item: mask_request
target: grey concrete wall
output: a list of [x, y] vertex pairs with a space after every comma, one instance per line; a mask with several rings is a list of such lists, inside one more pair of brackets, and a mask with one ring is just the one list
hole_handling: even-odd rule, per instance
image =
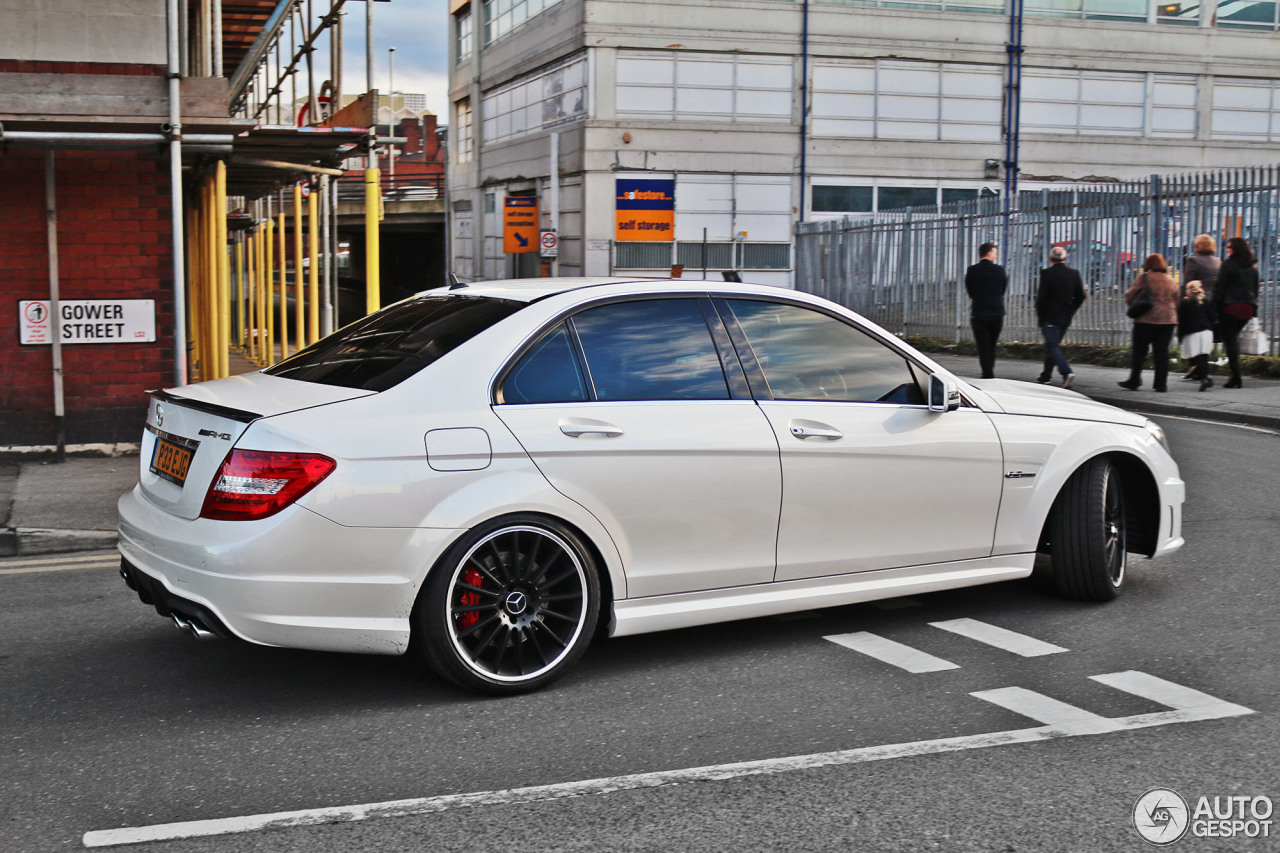
[[166, 5], [164, 0], [0, 0], [0, 59], [78, 62], [161, 64], [166, 63]]

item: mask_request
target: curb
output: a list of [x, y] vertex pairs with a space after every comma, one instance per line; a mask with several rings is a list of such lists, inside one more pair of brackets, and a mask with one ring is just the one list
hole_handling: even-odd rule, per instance
[[1214, 408], [1206, 408], [1174, 403], [1165, 403], [1143, 399], [1136, 392], [1128, 396], [1102, 395], [1085, 395], [1096, 401], [1134, 412], [1150, 415], [1178, 416], [1197, 420], [1246, 425], [1266, 428], [1280, 432], [1280, 417]]
[[6, 557], [63, 553], [80, 551], [114, 549], [119, 538], [116, 531], [30, 528], [0, 529], [0, 556]]

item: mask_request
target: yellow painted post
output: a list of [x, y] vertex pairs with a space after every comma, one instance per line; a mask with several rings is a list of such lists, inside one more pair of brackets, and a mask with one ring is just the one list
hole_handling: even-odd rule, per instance
[[265, 258], [263, 266], [264, 276], [263, 299], [266, 330], [266, 365], [275, 364], [275, 351], [274, 347], [275, 339], [274, 301], [275, 249], [275, 222], [268, 218], [265, 223], [265, 235], [263, 243]]
[[293, 188], [293, 225], [294, 247], [293, 259], [294, 267], [295, 315], [294, 327], [297, 346], [300, 350], [308, 344], [305, 328], [304, 307], [305, 303], [302, 282], [302, 261], [303, 253], [301, 185], [295, 184]]
[[308, 343], [316, 343], [319, 339], [319, 298], [318, 261], [318, 217], [317, 194], [313, 191], [308, 196], [308, 248], [309, 270], [308, 280], [309, 326]]
[[214, 214], [217, 226], [214, 248], [217, 261], [219, 333], [217, 342], [220, 376], [230, 376], [229, 351], [231, 340], [230, 287], [230, 276], [227, 231], [226, 176], [226, 162], [218, 161], [216, 169]]
[[235, 243], [236, 306], [237, 314], [238, 346], [242, 348], [248, 344], [245, 332], [245, 307], [244, 300], [245, 296], [244, 277], [244, 248], [243, 235], [237, 235]]
[[188, 362], [193, 374], [198, 367], [198, 326], [196, 322], [197, 313], [196, 296], [198, 289], [195, 285], [196, 272], [198, 265], [196, 253], [198, 231], [198, 218], [194, 206], [189, 206], [186, 211], [185, 247], [186, 269], [186, 297], [188, 335]]
[[248, 355], [251, 360], [256, 360], [258, 352], [256, 270], [257, 247], [256, 232], [246, 232], [246, 256], [248, 293], [247, 291], [248, 321], [247, 333], [248, 341]]
[[193, 260], [193, 287], [197, 304], [197, 311], [195, 321], [198, 337], [199, 376], [202, 382], [212, 378], [212, 367], [209, 361], [208, 297], [207, 288], [207, 267], [205, 263], [206, 244], [208, 239], [206, 218], [207, 208], [205, 201], [207, 186], [203, 181], [200, 186], [200, 193], [196, 201], [197, 213], [196, 251]]
[[221, 338], [221, 312], [219, 308], [219, 266], [217, 262], [216, 180], [214, 176], [208, 176], [205, 181], [204, 203], [206, 248], [204, 256], [207, 302], [206, 326], [208, 330], [208, 349], [209, 369], [206, 379], [222, 378], [222, 358], [219, 354], [218, 349]]
[[288, 337], [288, 312], [287, 303], [288, 291], [286, 274], [287, 242], [287, 233], [285, 216], [282, 204], [278, 219], [278, 243], [279, 295], [280, 303], [279, 310], [278, 337], [280, 341], [281, 360], [288, 357], [289, 344]]
[[267, 272], [265, 268], [266, 255], [265, 246], [265, 229], [260, 225], [255, 238], [256, 246], [256, 313], [258, 325], [258, 364], [266, 364], [268, 356], [268, 336], [267, 332], [265, 284], [267, 279]]
[[378, 168], [365, 169], [365, 222], [366, 244], [366, 313], [371, 314], [381, 308], [380, 285], [380, 253], [379, 222], [381, 211], [380, 176]]

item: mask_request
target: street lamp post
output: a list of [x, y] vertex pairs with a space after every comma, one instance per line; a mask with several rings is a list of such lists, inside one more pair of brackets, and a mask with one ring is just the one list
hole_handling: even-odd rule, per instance
[[[390, 46], [389, 51], [389, 103], [391, 114], [389, 135], [393, 140], [396, 135], [396, 113], [394, 101], [394, 58], [395, 46]], [[388, 145], [390, 185], [394, 188], [395, 184], [395, 141], [389, 141]]]

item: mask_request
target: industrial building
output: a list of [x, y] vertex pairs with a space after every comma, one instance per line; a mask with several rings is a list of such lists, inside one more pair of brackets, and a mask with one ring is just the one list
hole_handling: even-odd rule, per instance
[[[502, 278], [553, 270], [565, 275], [664, 274], [683, 264], [685, 277], [736, 268], [746, 280], [785, 285], [794, 283], [793, 227], [800, 221], [930, 205], [976, 196], [1071, 185], [1189, 170], [1264, 165], [1280, 158], [1280, 3], [1270, 0], [1164, 3], [1153, 0], [712, 0], [451, 0], [451, 149], [449, 170], [452, 268], [462, 278]], [[556, 231], [554, 260], [512, 240], [503, 214], [513, 198], [538, 206], [539, 231]]]

